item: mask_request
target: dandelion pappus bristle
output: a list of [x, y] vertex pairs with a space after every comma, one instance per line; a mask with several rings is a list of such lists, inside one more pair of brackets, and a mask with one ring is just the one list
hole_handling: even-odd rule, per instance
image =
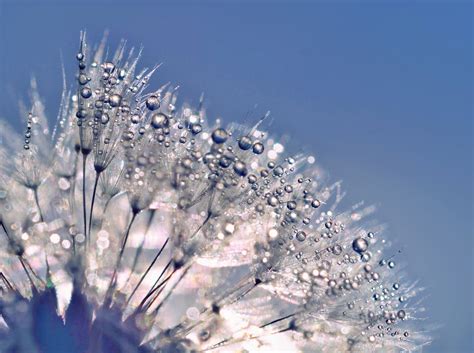
[[91, 52], [82, 33], [77, 60], [77, 86], [72, 95], [65, 90], [56, 127], [51, 134], [35, 82], [32, 86], [33, 103], [23, 141], [2, 123], [0, 157], [14, 155], [15, 159], [0, 158], [0, 316], [0, 350], [7, 352], [51, 352], [51, 343], [41, 325], [48, 323], [49, 332], [67, 337], [68, 350], [76, 353], [137, 352], [385, 352], [416, 351], [428, 342], [427, 334], [417, 325], [422, 309], [413, 298], [422, 290], [400, 272], [393, 257], [385, 255], [384, 227], [372, 219], [373, 207], [359, 204], [346, 211], [338, 210], [343, 196], [340, 182], [330, 184], [313, 156], [287, 153], [285, 145], [262, 130], [267, 113], [252, 128], [235, 124], [224, 126], [220, 120], [209, 125], [202, 98], [198, 107], [177, 104], [177, 88], [169, 84], [148, 92], [149, 79], [158, 67], [137, 72], [138, 55], [127, 55], [123, 44], [110, 59], [106, 57], [105, 42]]

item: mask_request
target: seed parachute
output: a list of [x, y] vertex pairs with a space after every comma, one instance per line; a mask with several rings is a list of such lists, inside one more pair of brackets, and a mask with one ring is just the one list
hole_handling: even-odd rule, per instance
[[80, 353], [303, 352], [415, 352], [429, 342], [423, 325], [418, 286], [401, 272], [384, 237], [384, 227], [371, 218], [375, 208], [360, 203], [347, 210], [339, 210], [343, 194], [340, 183], [330, 183], [313, 156], [290, 153], [283, 144], [263, 130], [266, 114], [252, 126], [207, 121], [203, 100], [195, 107], [177, 103], [177, 88], [170, 84], [152, 90], [148, 83], [157, 68], [138, 70], [139, 54], [121, 44], [113, 55], [107, 55], [105, 41], [91, 50], [82, 33], [77, 58], [78, 70], [73, 90], [64, 89], [57, 121], [51, 129], [34, 81], [32, 82], [32, 107], [25, 111], [27, 126], [23, 137], [19, 136], [2, 120], [0, 131], [0, 351], [10, 353]]

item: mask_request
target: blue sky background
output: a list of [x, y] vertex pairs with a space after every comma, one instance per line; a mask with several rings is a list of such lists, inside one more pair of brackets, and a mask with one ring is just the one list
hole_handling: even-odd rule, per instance
[[292, 136], [295, 144], [315, 153], [319, 162], [329, 170], [333, 179], [342, 179], [350, 201], [364, 200], [379, 206], [378, 219], [389, 224], [389, 235], [403, 251], [398, 260], [408, 264], [409, 273], [427, 288], [424, 304], [428, 311], [428, 322], [442, 326], [433, 333], [435, 340], [425, 352], [458, 353], [473, 352], [473, 225], [472, 221], [473, 105], [473, 41], [472, 4], [453, 1], [383, 2], [262, 2], [255, 4], [248, 2], [180, 2], [176, 4], [136, 1], [41, 1], [0, 1], [0, 116], [19, 122], [17, 99], [26, 96], [30, 76], [35, 73], [51, 116], [55, 116], [61, 90], [60, 52], [62, 52], [70, 83], [73, 77], [79, 30], [86, 28], [90, 41], [97, 41], [108, 27], [112, 46], [125, 37], [132, 45], [145, 45], [142, 64], [164, 63], [155, 82], [171, 81], [181, 85], [181, 99], [196, 102], [202, 90], [206, 93], [210, 117], [222, 116], [225, 121], [243, 121], [248, 110], [258, 103], [257, 113], [272, 110], [274, 132]]

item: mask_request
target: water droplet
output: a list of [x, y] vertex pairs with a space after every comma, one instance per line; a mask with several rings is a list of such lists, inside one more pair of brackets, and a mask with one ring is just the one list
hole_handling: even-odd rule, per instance
[[252, 153], [258, 154], [262, 154], [264, 150], [264, 145], [262, 143], [258, 142], [256, 142], [253, 146], [252, 151], [254, 152]]
[[76, 114], [76, 117], [80, 119], [85, 119], [87, 116], [87, 111], [84, 109], [79, 109]]
[[252, 146], [252, 140], [247, 136], [243, 136], [238, 140], [239, 148], [243, 150], [247, 150], [251, 148]]
[[133, 114], [135, 115], [132, 115], [130, 119], [131, 119], [132, 124], [136, 124], [140, 122], [140, 116], [137, 114]]
[[403, 318], [404, 320], [406, 316], [406, 312], [403, 310], [399, 310], [397, 313], [397, 317], [403, 320]]
[[298, 231], [296, 235], [296, 239], [301, 242], [303, 242], [306, 238], [306, 233], [303, 231]]
[[108, 123], [110, 119], [108, 114], [106, 113], [105, 113], [101, 115], [101, 123], [104, 124], [104, 125]]
[[257, 176], [253, 175], [255, 174], [250, 174], [248, 178], [249, 184], [255, 184], [257, 181]]
[[333, 254], [335, 255], [339, 255], [341, 254], [343, 249], [342, 248], [339, 244], [335, 244], [337, 245], [334, 245], [333, 250]]
[[80, 74], [78, 78], [78, 81], [81, 85], [85, 85], [88, 81], [87, 76], [84, 74]]
[[278, 199], [274, 196], [270, 196], [267, 200], [268, 205], [273, 206], [273, 207], [277, 205], [278, 203]]
[[361, 259], [363, 262], [367, 262], [370, 261], [371, 257], [371, 254], [368, 252], [366, 252], [361, 255]]
[[228, 138], [228, 134], [227, 131], [221, 128], [217, 128], [219, 129], [214, 130], [212, 134], [212, 139], [216, 144], [220, 144], [224, 143], [227, 139]]
[[110, 96], [109, 101], [110, 106], [115, 107], [119, 106], [121, 102], [122, 97], [118, 94], [114, 94]]
[[231, 159], [224, 156], [222, 156], [219, 160], [219, 165], [224, 168], [225, 168], [229, 167], [232, 162]]
[[92, 93], [92, 91], [89, 87], [85, 87], [81, 89], [81, 96], [86, 99], [91, 97]]
[[149, 110], [153, 111], [159, 108], [160, 106], [160, 102], [159, 98], [155, 95], [151, 95], [146, 101], [146, 106]]
[[277, 166], [273, 171], [273, 175], [277, 177], [281, 177], [284, 173], [284, 169], [280, 166]]
[[353, 250], [357, 252], [358, 253], [362, 253], [368, 250], [368, 241], [363, 238], [355, 238], [352, 244]]
[[191, 128], [191, 132], [195, 135], [199, 134], [202, 130], [202, 126], [199, 124], [193, 124]]
[[119, 72], [118, 76], [119, 80], [120, 78], [121, 80], [125, 78], [126, 74], [127, 73], [125, 69], [121, 69]]
[[169, 120], [168, 118], [165, 114], [161, 113], [157, 113], [152, 116], [151, 123], [152, 127], [156, 129], [163, 128], [165, 128], [169, 126]]
[[114, 64], [110, 62], [107, 62], [103, 64], [103, 68], [105, 72], [110, 74], [115, 68], [115, 65]]
[[317, 200], [313, 200], [311, 204], [311, 205], [313, 208], [317, 208], [320, 207], [321, 203], [320, 201], [316, 199]]
[[234, 164], [233, 168], [236, 174], [237, 174], [240, 176], [246, 176], [248, 172], [246, 166], [244, 162], [240, 161], [236, 161]]

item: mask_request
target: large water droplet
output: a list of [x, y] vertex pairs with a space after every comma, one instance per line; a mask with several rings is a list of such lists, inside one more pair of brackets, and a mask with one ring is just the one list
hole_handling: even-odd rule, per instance
[[152, 116], [151, 124], [153, 128], [157, 129], [161, 128], [165, 128], [169, 126], [169, 120], [167, 116], [165, 114], [161, 113], [157, 113]]
[[154, 95], [151, 95], [146, 101], [146, 106], [149, 110], [153, 111], [159, 108], [160, 106], [160, 101], [158, 97]]
[[357, 252], [358, 253], [362, 253], [368, 250], [368, 241], [363, 238], [358, 238], [354, 239], [353, 243], [352, 244], [353, 250]]
[[212, 134], [212, 139], [216, 144], [220, 144], [224, 143], [227, 139], [228, 138], [228, 134], [227, 131], [221, 128], [217, 128], [219, 129], [214, 130]]
[[256, 142], [253, 146], [252, 151], [254, 152], [252, 153], [258, 154], [262, 154], [264, 150], [264, 145], [262, 143], [258, 142]]

